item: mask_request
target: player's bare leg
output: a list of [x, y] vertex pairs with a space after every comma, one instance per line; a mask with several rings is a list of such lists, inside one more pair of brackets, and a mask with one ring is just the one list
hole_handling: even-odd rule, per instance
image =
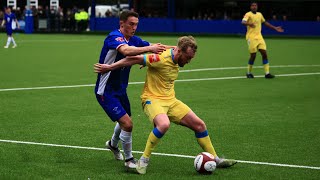
[[146, 172], [147, 167], [149, 163], [149, 158], [150, 160], [151, 153], [162, 137], [167, 131], [169, 129], [170, 125], [170, 121], [167, 115], [165, 114], [159, 114], [153, 120], [155, 127], [151, 133], [149, 135], [144, 152], [137, 164], [137, 165], [136, 169], [139, 174], [145, 174]]
[[246, 73], [247, 78], [254, 78], [253, 73], [252, 75], [252, 70], [254, 62], [256, 57], [256, 53], [250, 53], [250, 57], [248, 62], [247, 75]]
[[180, 123], [180, 124], [189, 128], [195, 132], [195, 135], [199, 144], [202, 148], [204, 151], [208, 152], [214, 156], [216, 160], [218, 169], [219, 168], [223, 168], [230, 167], [237, 163], [237, 161], [229, 159], [222, 159], [218, 157], [216, 152], [213, 146], [206, 127], [205, 123], [192, 111], [190, 111], [187, 115], [183, 117]]
[[270, 73], [269, 68], [269, 64], [266, 50], [260, 49], [259, 50], [261, 54], [264, 67], [265, 73], [265, 78], [270, 79], [275, 78], [275, 76], [271, 74]]

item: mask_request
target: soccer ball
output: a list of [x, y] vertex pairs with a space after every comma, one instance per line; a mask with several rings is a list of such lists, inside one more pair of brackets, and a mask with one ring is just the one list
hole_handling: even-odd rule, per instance
[[216, 168], [216, 162], [213, 155], [207, 152], [202, 152], [197, 155], [194, 161], [194, 166], [197, 172], [201, 174], [212, 174], [213, 172]]

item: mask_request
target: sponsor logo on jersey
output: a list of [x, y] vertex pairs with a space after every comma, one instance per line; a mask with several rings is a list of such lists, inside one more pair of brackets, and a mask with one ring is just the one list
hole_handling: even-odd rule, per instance
[[124, 42], [124, 41], [123, 37], [117, 37], [115, 40], [119, 42]]
[[151, 54], [149, 55], [148, 56], [149, 62], [152, 63], [160, 61], [160, 58], [158, 54]]

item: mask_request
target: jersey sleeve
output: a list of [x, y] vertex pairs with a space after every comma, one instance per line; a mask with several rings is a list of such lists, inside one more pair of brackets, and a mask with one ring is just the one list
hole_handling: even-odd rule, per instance
[[164, 59], [160, 56], [162, 55], [156, 54], [144, 54], [144, 61], [143, 65], [145, 66], [158, 68], [162, 66]]
[[247, 22], [250, 18], [250, 14], [248, 13], [246, 13], [243, 18], [242, 20], [243, 22]]
[[121, 36], [114, 35], [107, 37], [106, 42], [109, 48], [112, 49], [117, 49], [121, 46], [124, 45], [128, 44], [127, 43], [123, 37]]
[[261, 13], [261, 23], [264, 23], [265, 21], [265, 19], [263, 15]]
[[138, 47], [141, 47], [150, 46], [150, 43], [141, 39], [142, 38], [137, 37], [138, 45]]

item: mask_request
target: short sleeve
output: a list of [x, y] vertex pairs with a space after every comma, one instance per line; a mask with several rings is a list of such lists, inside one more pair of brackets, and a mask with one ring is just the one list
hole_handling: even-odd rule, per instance
[[250, 14], [248, 13], [246, 13], [243, 18], [242, 21], [247, 22], [250, 18]]
[[261, 13], [261, 23], [264, 23], [265, 21], [265, 19], [263, 15]]
[[162, 61], [161, 55], [157, 54], [144, 54], [144, 61], [143, 65], [145, 66], [152, 67], [157, 67], [161, 66], [163, 59]]
[[150, 43], [146, 41], [145, 41], [140, 38], [136, 36], [138, 44], [137, 42], [137, 46], [140, 47], [150, 46]]
[[150, 43], [146, 41], [142, 40], [140, 44], [142, 48], [143, 47], [146, 46], [150, 46]]
[[125, 37], [114, 35], [110, 36], [108, 36], [105, 41], [107, 41], [104, 43], [107, 43], [108, 48], [113, 49], [117, 49], [121, 46], [127, 44], [127, 43], [124, 38]]

